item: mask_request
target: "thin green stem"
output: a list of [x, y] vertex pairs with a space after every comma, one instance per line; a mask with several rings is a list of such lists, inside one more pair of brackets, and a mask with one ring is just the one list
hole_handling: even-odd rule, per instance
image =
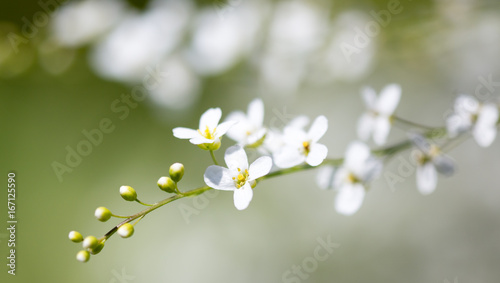
[[128, 218], [131, 216], [121, 216], [113, 214], [111, 214], [112, 217], [119, 218]]
[[147, 206], [153, 206], [153, 204], [150, 204], [144, 203], [138, 199], [134, 200], [142, 205]]
[[407, 120], [397, 116], [394, 115], [390, 117], [393, 119], [393, 120], [402, 124], [408, 125], [408, 126], [420, 128], [426, 130], [431, 130], [436, 128], [424, 125]]
[[213, 150], [210, 150], [210, 154], [215, 165], [219, 165], [217, 161], [214, 153]]

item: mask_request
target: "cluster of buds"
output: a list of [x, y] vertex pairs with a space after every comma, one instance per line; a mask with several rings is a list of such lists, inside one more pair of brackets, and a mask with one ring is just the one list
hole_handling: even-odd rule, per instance
[[[96, 255], [104, 248], [104, 244], [109, 237], [116, 232], [121, 238], [130, 238], [134, 233], [134, 226], [144, 217], [146, 213], [141, 215], [121, 216], [113, 214], [108, 208], [101, 206], [96, 209], [94, 215], [96, 219], [102, 222], [106, 222], [113, 217], [127, 219], [120, 224], [121, 225], [115, 227], [103, 237], [98, 239], [94, 236], [90, 235], [84, 238], [80, 232], [75, 231], [71, 231], [68, 236], [71, 241], [77, 243], [82, 243], [83, 249], [78, 252], [76, 256], [76, 259], [81, 262], [87, 262], [90, 258], [91, 255]], [[184, 174], [184, 166], [180, 163], [175, 163], [170, 166], [169, 172], [170, 177], [161, 177], [158, 181], [158, 185], [160, 189], [168, 193], [182, 194], [177, 187], [177, 183], [181, 180]], [[148, 204], [143, 202], [138, 199], [136, 190], [129, 186], [121, 186], [119, 190], [120, 192], [120, 196], [126, 201], [134, 201], [149, 207], [154, 206], [154, 204]], [[128, 223], [133, 220], [137, 220], [133, 223]]]

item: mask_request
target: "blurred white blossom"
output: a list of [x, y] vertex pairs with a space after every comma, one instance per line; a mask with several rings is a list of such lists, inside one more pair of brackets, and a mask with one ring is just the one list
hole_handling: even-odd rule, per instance
[[236, 111], [231, 113], [227, 116], [226, 121], [233, 121], [237, 122], [235, 126], [231, 127], [227, 133], [227, 136], [235, 141], [241, 146], [258, 147], [263, 143], [267, 130], [263, 125], [264, 115], [264, 105], [261, 99], [255, 99], [250, 103], [246, 114], [241, 111]]

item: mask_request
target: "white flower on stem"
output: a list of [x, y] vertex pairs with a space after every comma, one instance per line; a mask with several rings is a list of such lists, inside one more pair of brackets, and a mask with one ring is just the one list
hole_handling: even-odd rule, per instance
[[312, 166], [316, 166], [322, 163], [327, 156], [328, 148], [324, 145], [317, 142], [326, 133], [328, 126], [328, 119], [324, 116], [318, 116], [314, 121], [308, 132], [301, 128], [293, 126], [288, 126], [284, 128], [283, 139], [284, 144], [281, 149], [273, 154], [273, 156], [276, 166], [283, 168], [287, 168], [295, 166], [305, 162]]
[[424, 195], [427, 195], [435, 191], [437, 184], [438, 178], [437, 174], [438, 172], [446, 176], [449, 176], [453, 174], [455, 170], [454, 162], [448, 157], [444, 155], [436, 145], [430, 143], [422, 136], [418, 134], [409, 134], [411, 140], [418, 150], [416, 155], [417, 165], [416, 177], [417, 187], [420, 193]]
[[368, 146], [361, 142], [356, 141], [350, 144], [346, 152], [343, 165], [336, 171], [334, 179], [334, 186], [339, 190], [335, 200], [335, 209], [340, 213], [346, 215], [351, 215], [358, 211], [362, 204], [365, 194], [366, 185], [378, 177], [382, 169], [382, 163], [373, 157]]
[[228, 148], [225, 153], [225, 160], [227, 168], [215, 165], [209, 166], [206, 170], [204, 177], [205, 183], [209, 186], [217, 190], [234, 191], [234, 205], [239, 211], [247, 208], [253, 197], [253, 187], [255, 187], [257, 179], [268, 174], [272, 166], [272, 159], [267, 156], [260, 157], [249, 166], [247, 156], [245, 151], [241, 146], [237, 145]]
[[[259, 149], [262, 154], [268, 154], [272, 155], [277, 152], [281, 150], [286, 143], [282, 131], [275, 128], [270, 128], [268, 130], [262, 146]], [[296, 117], [287, 123], [286, 127], [292, 127], [301, 129], [305, 128], [310, 121], [308, 117], [302, 115]]]
[[233, 127], [231, 127], [227, 133], [227, 136], [235, 141], [241, 146], [258, 147], [263, 143], [267, 130], [263, 125], [264, 115], [264, 105], [261, 99], [255, 99], [250, 103], [246, 114], [241, 111], [236, 111], [229, 114], [225, 121], [235, 121], [238, 123]]
[[386, 142], [391, 126], [392, 121], [392, 116], [400, 100], [401, 94], [401, 87], [396, 84], [391, 84], [382, 89], [379, 98], [372, 88], [365, 88], [362, 92], [362, 96], [367, 110], [360, 118], [358, 122], [357, 130], [359, 138], [365, 141], [369, 139], [371, 135], [376, 145], [382, 145]]
[[199, 129], [196, 130], [182, 127], [173, 128], [173, 135], [180, 139], [189, 139], [191, 143], [196, 145], [205, 150], [217, 150], [221, 144], [221, 138], [235, 122], [231, 121], [219, 123], [222, 113], [220, 108], [210, 108], [201, 116], [199, 124]]
[[447, 131], [452, 138], [465, 131], [472, 130], [472, 134], [479, 145], [483, 147], [488, 147], [495, 139], [497, 132], [497, 126], [499, 115], [498, 106], [492, 103], [481, 103], [471, 95], [461, 95], [455, 100], [454, 110], [454, 114], [447, 119]]

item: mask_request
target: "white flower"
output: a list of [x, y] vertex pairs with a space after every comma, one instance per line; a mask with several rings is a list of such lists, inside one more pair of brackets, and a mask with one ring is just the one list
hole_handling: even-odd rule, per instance
[[267, 131], [265, 127], [263, 127], [264, 111], [264, 105], [261, 99], [255, 99], [248, 106], [247, 114], [240, 111], [236, 111], [229, 114], [225, 121], [235, 121], [238, 123], [227, 132], [227, 136], [235, 141], [242, 146], [255, 147], [259, 147], [262, 143], [265, 137]]
[[469, 95], [461, 95], [455, 100], [454, 110], [454, 114], [447, 119], [447, 129], [451, 138], [455, 137], [460, 133], [470, 130], [472, 130], [472, 134], [479, 145], [483, 147], [488, 147], [495, 139], [497, 132], [497, 126], [499, 115], [498, 108], [495, 104], [489, 103], [485, 104], [481, 103], [473, 97]]
[[363, 99], [365, 103], [367, 110], [359, 119], [357, 129], [359, 138], [365, 141], [368, 140], [371, 135], [373, 135], [374, 142], [378, 145], [384, 145], [390, 131], [392, 115], [400, 101], [401, 93], [401, 87], [396, 84], [390, 84], [383, 89], [378, 98], [374, 90], [370, 88], [365, 88], [362, 93]]
[[220, 146], [221, 142], [221, 138], [235, 122], [230, 121], [219, 124], [220, 119], [222, 114], [220, 108], [210, 108], [201, 116], [199, 124], [199, 129], [195, 130], [181, 127], [174, 128], [173, 131], [174, 136], [180, 139], [190, 139], [190, 143], [197, 145], [201, 148], [207, 150], [217, 150]]
[[327, 156], [328, 150], [325, 145], [318, 143], [318, 140], [326, 133], [328, 126], [328, 119], [324, 116], [320, 116], [315, 119], [308, 132], [305, 132], [301, 127], [289, 126], [285, 127], [283, 137], [284, 146], [278, 151], [273, 154], [274, 159], [276, 166], [283, 168], [288, 168], [305, 162], [312, 166], [316, 166], [322, 163]]
[[[267, 132], [263, 144], [264, 145], [258, 149], [263, 154], [273, 154], [279, 152], [286, 143], [285, 142], [283, 133], [279, 130], [275, 128], [270, 128]], [[310, 122], [309, 117], [301, 115], [296, 117], [289, 122], [286, 126], [291, 127], [302, 129]]]
[[446, 176], [449, 176], [453, 174], [455, 170], [453, 161], [448, 157], [444, 155], [436, 145], [429, 143], [423, 136], [416, 134], [411, 134], [410, 138], [413, 143], [418, 149], [417, 158], [418, 165], [416, 175], [417, 188], [422, 195], [427, 195], [433, 192], [436, 188], [438, 179], [437, 174], [438, 172]]
[[335, 167], [331, 166], [327, 165], [329, 166], [324, 166], [320, 167], [316, 176], [316, 182], [319, 188], [325, 190], [332, 189], [334, 184], [335, 173], [336, 173]]
[[382, 163], [373, 157], [367, 145], [361, 142], [351, 142], [348, 148], [345, 157], [343, 165], [336, 171], [334, 179], [334, 186], [339, 190], [335, 202], [335, 207], [338, 212], [345, 215], [351, 215], [358, 211], [363, 201], [365, 194], [365, 185], [378, 177], [382, 169]]
[[253, 196], [253, 188], [256, 184], [256, 179], [268, 174], [272, 166], [272, 158], [265, 156], [261, 157], [256, 160], [249, 166], [248, 165], [247, 155], [242, 147], [238, 145], [227, 148], [225, 155], [225, 161], [228, 168], [215, 165], [209, 166], [206, 170], [204, 177], [205, 183], [209, 186], [217, 190], [234, 191], [234, 205], [239, 211], [247, 208]]

